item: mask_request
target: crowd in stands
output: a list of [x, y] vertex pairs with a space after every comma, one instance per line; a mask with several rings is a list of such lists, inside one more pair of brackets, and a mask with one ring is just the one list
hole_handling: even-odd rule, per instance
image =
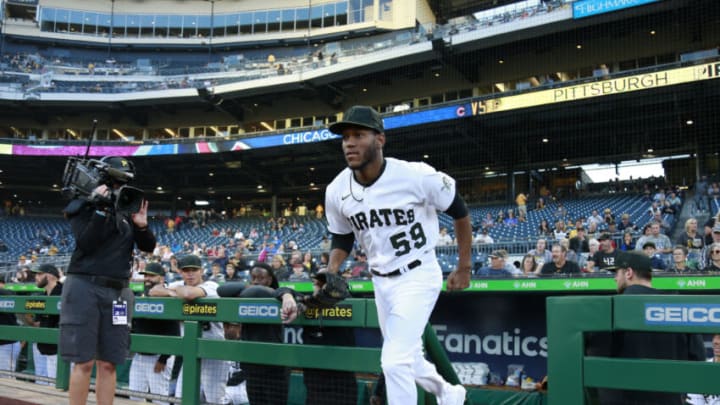
[[[603, 269], [612, 264], [613, 253], [622, 250], [639, 250], [654, 258], [655, 268], [659, 271], [685, 272], [690, 271], [713, 271], [720, 266], [713, 253], [720, 242], [720, 222], [716, 224], [718, 215], [718, 183], [704, 179], [695, 185], [695, 196], [686, 201], [687, 190], [649, 180], [646, 185], [639, 183], [639, 189], [652, 191], [633, 194], [618, 193], [610, 197], [590, 197], [560, 200], [553, 196], [538, 197], [526, 202], [526, 212], [516, 216], [517, 206], [471, 207], [473, 223], [475, 275], [479, 277], [523, 274], [533, 276], [549, 274], [550, 264], [561, 265], [562, 271], [553, 270], [552, 275], [572, 272], [610, 276]], [[168, 280], [176, 279], [175, 258], [192, 253], [203, 259], [207, 276], [219, 281], [230, 279], [247, 279], [251, 265], [256, 262], [270, 263], [281, 281], [304, 281], [326, 265], [330, 245], [321, 207], [314, 216], [263, 217], [239, 208], [231, 212], [229, 218], [211, 209], [196, 209], [174, 217], [155, 218], [151, 225], [158, 236], [158, 245], [152, 254], [138, 254], [133, 269], [135, 281], [141, 279], [140, 273], [147, 263], [160, 262], [168, 271]], [[13, 280], [17, 282], [32, 281], [31, 267], [43, 260], [72, 251], [73, 242], [64, 220], [59, 219], [26, 229], [22, 234], [29, 244], [19, 250], [12, 250], [13, 244], [0, 241], [0, 249], [13, 256], [11, 266]], [[457, 254], [450, 220], [443, 216], [437, 251], [443, 271], [450, 272], [455, 266]], [[357, 248], [341, 268], [347, 278], [370, 278], [367, 258]], [[692, 215], [681, 217], [682, 209], [689, 204]], [[1, 220], [7, 225], [20, 218], [6, 217]], [[577, 264], [577, 272], [573, 266], [564, 268], [565, 261]], [[546, 199], [538, 209], [534, 199]], [[697, 199], [698, 191], [706, 194]], [[504, 273], [492, 272], [504, 268]]]

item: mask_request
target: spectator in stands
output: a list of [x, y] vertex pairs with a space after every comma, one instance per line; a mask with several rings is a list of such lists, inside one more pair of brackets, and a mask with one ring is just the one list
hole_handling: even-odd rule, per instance
[[225, 282], [225, 276], [223, 273], [221, 264], [218, 262], [214, 262], [211, 267], [211, 273], [208, 278], [209, 281], [212, 281], [216, 283], [221, 284]]
[[527, 200], [528, 198], [524, 193], [520, 192], [516, 197], [517, 210], [519, 218], [520, 217], [526, 217], [527, 215]]
[[555, 227], [553, 233], [554, 237], [556, 240], [560, 240], [566, 238], [567, 236], [566, 226], [564, 220], [558, 220], [555, 225]]
[[642, 250], [646, 256], [650, 258], [653, 270], [664, 271], [666, 270], [665, 262], [662, 256], [657, 253], [655, 243], [651, 241], [647, 241], [642, 245]]
[[303, 256], [303, 266], [305, 267], [305, 271], [310, 275], [313, 275], [317, 273], [317, 266], [311, 252], [307, 251]]
[[487, 212], [485, 218], [482, 220], [481, 225], [482, 229], [488, 229], [492, 228], [495, 224], [495, 221], [494, 221], [490, 212]]
[[320, 261], [318, 265], [318, 271], [322, 270], [327, 268], [329, 263], [329, 253], [327, 251], [320, 253]]
[[670, 232], [671, 227], [669, 223], [665, 219], [661, 213], [656, 213], [653, 217], [650, 222], [652, 222], [656, 223], [660, 225], [660, 232], [665, 235], [669, 234]]
[[599, 235], [598, 230], [598, 226], [596, 222], [589, 222], [586, 228], [586, 237], [590, 239], [597, 238]]
[[438, 239], [437, 246], [448, 246], [453, 244], [453, 240], [451, 236], [448, 233], [448, 231], [446, 227], [441, 227]]
[[536, 243], [536, 247], [527, 252], [527, 254], [533, 256], [538, 267], [542, 267], [546, 263], [551, 261], [552, 257], [551, 253], [547, 248], [547, 240], [543, 238], [539, 238]]
[[535, 256], [531, 255], [532, 254], [528, 254], [523, 257], [521, 264], [521, 270], [524, 275], [528, 276], [537, 274], [541, 268], [535, 260]]
[[488, 229], [484, 228], [483, 228], [474, 240], [473, 242], [479, 244], [490, 244], [494, 243], [494, 239], [489, 235]]
[[625, 231], [623, 234], [623, 238], [619, 248], [619, 250], [624, 251], [630, 251], [635, 250], [636, 245], [631, 231]]
[[720, 243], [713, 243], [708, 246], [707, 252], [708, 250], [709, 259], [706, 266], [705, 265], [704, 271], [711, 272], [715, 273], [720, 272]]
[[498, 225], [503, 225], [506, 217], [505, 215], [505, 211], [503, 210], [499, 210], [495, 219], [495, 223]]
[[708, 193], [708, 184], [706, 175], [702, 175], [700, 179], [696, 182], [695, 187], [695, 193], [694, 197], [695, 207], [696, 212], [703, 213], [708, 211], [708, 205], [707, 201]]
[[508, 209], [508, 214], [504, 221], [504, 225], [513, 227], [518, 225], [519, 221], [517, 217], [515, 217], [514, 212], [512, 209]]
[[560, 244], [556, 244], [552, 246], [552, 261], [545, 263], [541, 269], [540, 274], [545, 275], [572, 274], [581, 273], [577, 263], [567, 260], [567, 248], [566, 248]]
[[673, 248], [672, 255], [672, 262], [668, 270], [678, 273], [697, 272], [698, 270], [698, 263], [692, 260], [688, 260], [688, 250], [685, 246], [681, 245], [677, 245]]
[[586, 268], [589, 269], [595, 269], [602, 272], [606, 268], [615, 266], [615, 262], [619, 252], [614, 247], [612, 238], [610, 233], [604, 232], [599, 236], [598, 241], [600, 245], [598, 250], [592, 257], [588, 257]]
[[329, 251], [331, 244], [329, 238], [325, 235], [324, 234], [318, 248], [324, 251]]
[[[156, 285], [148, 292], [148, 296], [159, 297], [176, 297], [188, 303], [200, 298], [206, 297], [210, 298], [217, 297], [218, 284], [212, 281], [202, 281], [202, 261], [199, 256], [189, 255], [181, 258], [178, 262], [183, 280], [171, 284], [167, 287], [160, 284]], [[228, 362], [223, 360], [209, 359], [203, 358], [201, 362], [200, 372], [201, 376], [201, 385], [207, 402], [221, 404], [226, 402], [226, 383], [229, 367]], [[224, 333], [222, 323], [218, 322], [208, 322], [203, 328], [202, 337], [206, 339], [224, 340]], [[175, 397], [182, 398], [182, 370], [177, 381]]]
[[567, 251], [566, 256], [566, 260], [571, 261], [578, 263], [578, 259], [579, 257], [577, 253], [569, 248], [569, 239], [565, 238], [560, 240], [557, 243], [564, 247]]
[[355, 260], [350, 266], [349, 270], [342, 275], [352, 278], [370, 278], [369, 266], [366, 254], [361, 251], [356, 254]]
[[271, 263], [271, 267], [274, 274], [277, 279], [283, 281], [288, 279], [290, 272], [284, 258], [281, 254], [277, 254], [272, 257]]
[[230, 262], [226, 265], [225, 270], [225, 282], [236, 281], [241, 281], [241, 279], [236, 270], [235, 265], [231, 262]]
[[291, 271], [288, 277], [288, 281], [293, 282], [297, 282], [310, 281], [309, 275], [306, 271], [301, 259], [296, 257], [291, 259], [290, 264]]
[[602, 224], [604, 223], [604, 218], [599, 215], [598, 210], [594, 209], [593, 211], [592, 209], [591, 215], [587, 218], [586, 222], [589, 228], [593, 222], [597, 228], [598, 227]]
[[542, 219], [538, 227], [538, 236], [545, 237], [554, 237], [553, 230], [546, 219]]
[[556, 220], [562, 220], [564, 224], [565, 217], [566, 218], [568, 214], [567, 210], [564, 206], [562, 202], [558, 202], [556, 208], [554, 212], [554, 216]]
[[660, 232], [661, 225], [656, 222], [652, 222], [650, 228], [651, 232], [649, 237], [645, 239], [654, 243], [657, 250], [657, 253], [662, 254], [665, 259], [669, 259], [669, 255], [671, 254], [673, 246], [668, 236], [665, 235]]
[[678, 245], [687, 247], [689, 259], [698, 260], [701, 258], [701, 253], [704, 246], [704, 238], [698, 232], [698, 221], [692, 217], [687, 219], [684, 226], [684, 232], [680, 235], [678, 237], [675, 242]]
[[491, 265], [480, 268], [475, 274], [481, 277], [512, 277], [514, 273], [508, 270], [506, 261], [509, 256], [505, 249], [493, 250], [489, 256]]
[[585, 253], [589, 252], [588, 239], [585, 234], [585, 227], [581, 225], [576, 228], [576, 236], [569, 239], [569, 249], [573, 251], [577, 254]]
[[711, 236], [711, 243], [704, 248], [701, 254], [700, 263], [702, 268], [707, 267], [712, 259], [711, 254], [712, 248], [711, 250], [710, 245], [715, 244], [720, 244], [720, 223], [716, 223], [712, 229]]
[[636, 227], [634, 223], [630, 221], [630, 215], [627, 213], [623, 213], [621, 217], [621, 221], [618, 225], [617, 227], [618, 231], [624, 232], [624, 231], [628, 230], [635, 231]]
[[672, 214], [676, 215], [680, 212], [682, 204], [682, 201], [678, 195], [673, 191], [671, 191], [666, 201], [666, 202], [669, 206], [670, 210]]
[[614, 221], [610, 221], [612, 222], [607, 223], [607, 226], [606, 231], [610, 233], [612, 235], [617, 234], [618, 232], [616, 223]]
[[606, 225], [608, 225], [612, 222], [613, 224], [615, 221], [615, 217], [610, 208], [605, 208], [603, 214], [603, 221], [604, 221]]
[[545, 207], [545, 202], [543, 197], [538, 197], [536, 201], [535, 210], [543, 210]]

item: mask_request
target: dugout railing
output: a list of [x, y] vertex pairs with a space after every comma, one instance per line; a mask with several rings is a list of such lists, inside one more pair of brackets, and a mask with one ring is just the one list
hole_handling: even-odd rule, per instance
[[[250, 299], [230, 298], [197, 300], [190, 303], [171, 298], [136, 298], [134, 317], [157, 319], [175, 319], [184, 321], [184, 337], [169, 337], [153, 335], [133, 334], [131, 340], [131, 351], [177, 355], [183, 357], [183, 395], [181, 403], [185, 405], [200, 403], [200, 360], [204, 358], [287, 366], [293, 368], [315, 368], [380, 374], [380, 349], [376, 347], [351, 347], [269, 343], [229, 340], [214, 340], [201, 338], [203, 321], [222, 321], [240, 323], [279, 323], [279, 301], [272, 299]], [[324, 317], [316, 316], [309, 312], [302, 314], [292, 325], [320, 325], [327, 327], [378, 328], [378, 322], [374, 299], [348, 299], [325, 312]], [[0, 312], [47, 314], [59, 314], [60, 297], [28, 296], [0, 296]], [[3, 339], [47, 343], [55, 343], [58, 339], [58, 329], [23, 326], [0, 326], [0, 335]], [[428, 325], [425, 330], [424, 339], [426, 352], [439, 371], [448, 381], [457, 384], [459, 380], [432, 328]], [[69, 387], [70, 365], [58, 356], [58, 366], [55, 387], [66, 391]], [[426, 394], [419, 389], [418, 404], [433, 403], [431, 394]]]
[[548, 374], [548, 405], [582, 404], [589, 403], [586, 388], [600, 388], [688, 393], [720, 394], [720, 367], [713, 362], [612, 358], [585, 355], [585, 334], [593, 332], [613, 332], [622, 331], [720, 333], [720, 296], [683, 295], [621, 295], [596, 297], [547, 297]]

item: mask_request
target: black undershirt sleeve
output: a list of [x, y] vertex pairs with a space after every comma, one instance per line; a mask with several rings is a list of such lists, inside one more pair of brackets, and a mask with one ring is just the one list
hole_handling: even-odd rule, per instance
[[344, 234], [339, 234], [331, 233], [332, 237], [331, 244], [331, 250], [338, 248], [345, 251], [349, 254], [352, 250], [353, 245], [355, 238], [354, 233]]
[[454, 199], [450, 206], [444, 211], [454, 219], [458, 219], [463, 218], [468, 215], [469, 212], [465, 203], [461, 196], [456, 191]]

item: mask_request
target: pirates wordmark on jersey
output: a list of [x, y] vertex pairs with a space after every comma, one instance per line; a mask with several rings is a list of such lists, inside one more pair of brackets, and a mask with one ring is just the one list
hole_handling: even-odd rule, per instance
[[348, 219], [357, 231], [375, 227], [412, 224], [415, 220], [415, 214], [413, 209], [404, 210], [402, 209], [380, 208], [382, 209], [371, 209], [367, 212], [359, 212], [348, 217]]

